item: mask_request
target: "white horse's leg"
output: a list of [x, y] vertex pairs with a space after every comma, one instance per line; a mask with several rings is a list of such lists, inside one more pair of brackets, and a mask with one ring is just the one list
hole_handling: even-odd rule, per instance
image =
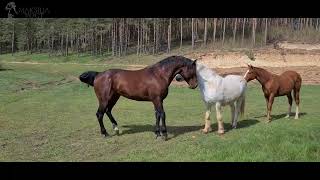
[[241, 96], [236, 102], [235, 109], [235, 116], [234, 121], [232, 125], [232, 127], [234, 130], [237, 126], [237, 122], [239, 117], [240, 111], [242, 100]]
[[208, 132], [212, 131], [210, 118], [211, 110], [211, 104], [206, 104], [206, 108], [205, 119], [205, 125], [204, 129], [201, 130], [205, 133], [209, 133]]
[[218, 123], [218, 134], [224, 134], [224, 126], [222, 118], [221, 109], [221, 105], [218, 101], [216, 104], [216, 116]]
[[233, 125], [235, 118], [235, 106], [233, 101], [231, 104], [230, 102], [231, 116], [231, 125]]

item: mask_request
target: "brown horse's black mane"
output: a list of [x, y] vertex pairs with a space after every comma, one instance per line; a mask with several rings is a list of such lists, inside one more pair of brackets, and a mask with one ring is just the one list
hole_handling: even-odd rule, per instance
[[153, 65], [153, 67], [160, 66], [170, 66], [179, 65], [177, 64], [182, 65], [186, 65], [184, 66], [192, 64], [193, 62], [192, 60], [182, 56], [171, 56], [169, 57], [168, 57], [164, 59]]

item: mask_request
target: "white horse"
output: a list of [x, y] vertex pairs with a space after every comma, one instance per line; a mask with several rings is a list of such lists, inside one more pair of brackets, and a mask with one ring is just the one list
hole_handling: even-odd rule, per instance
[[[197, 63], [196, 65], [197, 73], [198, 84], [200, 89], [203, 100], [206, 106], [205, 121], [205, 127], [201, 130], [205, 133], [212, 131], [210, 119], [211, 109], [212, 106], [215, 105], [216, 111], [216, 116], [218, 123], [218, 134], [224, 134], [224, 126], [221, 112], [223, 106], [229, 105], [231, 109], [232, 128], [236, 128], [240, 112], [242, 116], [244, 112], [245, 104], [245, 96], [247, 84], [246, 80], [242, 76], [234, 75], [227, 75], [226, 77], [222, 77], [212, 70], [201, 64]], [[176, 78], [177, 81], [183, 81], [182, 77], [178, 75]]]

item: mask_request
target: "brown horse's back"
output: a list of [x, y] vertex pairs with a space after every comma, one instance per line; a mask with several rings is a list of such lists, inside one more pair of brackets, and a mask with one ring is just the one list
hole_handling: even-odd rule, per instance
[[[111, 69], [100, 74], [95, 78], [96, 89], [102, 89], [109, 90], [109, 89], [118, 94], [130, 99], [141, 101], [145, 101], [152, 100], [153, 97], [160, 95], [156, 93], [168, 93], [163, 91], [168, 88], [159, 91], [161, 80], [157, 78], [151, 70], [145, 68], [140, 70], [133, 70]], [[97, 93], [101, 92], [98, 90]]]
[[278, 93], [281, 97], [281, 95], [285, 95], [289, 93], [291, 93], [292, 90], [296, 89], [300, 89], [302, 80], [300, 74], [294, 71], [285, 71], [285, 72], [278, 76], [280, 88], [279, 86], [279, 90]]

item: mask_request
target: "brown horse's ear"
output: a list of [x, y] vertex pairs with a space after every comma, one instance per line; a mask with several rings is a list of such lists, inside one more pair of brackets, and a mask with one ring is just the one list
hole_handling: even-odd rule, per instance
[[196, 65], [197, 60], [196, 58], [193, 62], [193, 65]]

